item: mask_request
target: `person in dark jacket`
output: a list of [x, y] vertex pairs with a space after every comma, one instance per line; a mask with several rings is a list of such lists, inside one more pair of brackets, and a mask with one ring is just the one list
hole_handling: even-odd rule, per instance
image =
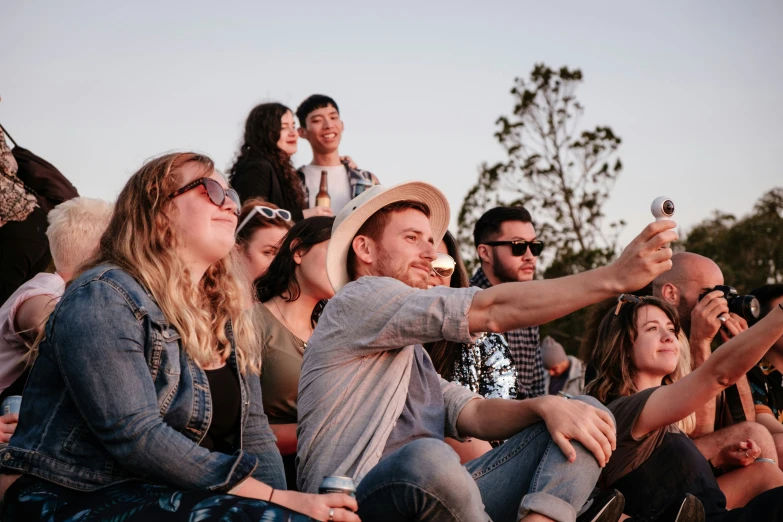
[[243, 202], [250, 198], [261, 198], [291, 212], [294, 221], [299, 221], [305, 218], [320, 215], [332, 216], [331, 209], [322, 207], [308, 208], [302, 184], [291, 162], [291, 158], [297, 151], [298, 136], [293, 115], [290, 109], [279, 103], [262, 103], [252, 109], [246, 120], [244, 139], [237, 158], [230, 171], [230, 181], [232, 186], [238, 193]]

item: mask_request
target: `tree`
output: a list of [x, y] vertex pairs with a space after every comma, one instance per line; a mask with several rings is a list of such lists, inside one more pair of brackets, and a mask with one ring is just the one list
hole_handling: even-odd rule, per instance
[[542, 63], [533, 67], [529, 81], [516, 77], [511, 92], [515, 102], [512, 115], [498, 117], [495, 137], [508, 154], [508, 159], [491, 166], [482, 163], [478, 180], [465, 197], [459, 215], [459, 238], [463, 256], [469, 269], [473, 270], [478, 265], [472, 239], [473, 226], [483, 212], [497, 205], [524, 205], [534, 217], [539, 237], [547, 243], [547, 277], [574, 273], [605, 264], [615, 256], [617, 236], [624, 221], [608, 223], [608, 228], [604, 228], [603, 206], [622, 168], [617, 152], [621, 139], [607, 126], [598, 126], [591, 130], [578, 131], [580, 117], [584, 110], [573, 94], [583, 79], [580, 69], [569, 70], [566, 66], [555, 71]]
[[735, 286], [742, 294], [766, 283], [783, 283], [783, 187], [773, 189], [762, 195], [755, 205], [752, 212], [741, 220], [732, 215], [716, 211], [713, 216], [696, 225], [690, 232], [681, 245], [684, 250], [700, 254], [715, 261], [722, 270], [726, 284]]
[[[473, 271], [478, 264], [472, 238], [473, 226], [482, 213], [497, 205], [523, 205], [530, 211], [535, 221], [538, 235], [547, 245], [542, 263], [547, 278], [572, 274], [607, 264], [615, 257], [617, 237], [625, 223], [621, 220], [604, 224], [603, 207], [622, 169], [622, 164], [617, 154], [621, 139], [607, 126], [597, 126], [591, 130], [579, 130], [579, 122], [585, 108], [576, 100], [575, 91], [584, 79], [581, 70], [564, 67], [554, 70], [543, 64], [536, 64], [527, 80], [516, 78], [511, 91], [514, 101], [512, 115], [498, 117], [495, 137], [507, 153], [508, 159], [490, 166], [485, 163], [481, 165], [477, 183], [470, 189], [460, 209], [458, 237], [463, 257], [469, 270]], [[552, 334], [572, 353], [576, 353], [587, 311], [583, 310], [542, 327], [542, 335]]]

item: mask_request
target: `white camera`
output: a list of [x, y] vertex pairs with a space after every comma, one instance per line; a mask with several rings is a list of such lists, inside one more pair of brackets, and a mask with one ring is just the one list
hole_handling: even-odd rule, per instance
[[675, 209], [673, 199], [663, 196], [657, 198], [652, 202], [651, 211], [657, 222], [658, 220], [670, 219], [674, 215]]

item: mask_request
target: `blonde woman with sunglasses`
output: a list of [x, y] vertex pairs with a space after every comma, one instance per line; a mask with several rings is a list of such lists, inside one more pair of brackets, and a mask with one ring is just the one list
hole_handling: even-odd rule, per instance
[[236, 233], [237, 249], [241, 252], [248, 277], [252, 282], [264, 274], [277, 253], [280, 242], [293, 225], [292, 216], [290, 212], [260, 198], [252, 198], [243, 204], [238, 220], [239, 224]]
[[[470, 344], [465, 344], [444, 340], [424, 345], [432, 360], [434, 367], [443, 378], [460, 384], [485, 398], [516, 399], [516, 373], [507, 342], [501, 334], [487, 333]], [[443, 286], [454, 288], [465, 288], [469, 287], [467, 271], [461, 258], [456, 240], [450, 232], [447, 232], [437, 248], [438, 256], [432, 263], [432, 270], [429, 280], [430, 287]], [[492, 446], [490, 442], [477, 439], [471, 439], [461, 442], [451, 438], [444, 439], [458, 454], [463, 464], [478, 457], [491, 450]]]
[[8, 446], [0, 452], [0, 493], [5, 492], [0, 519], [7, 521], [135, 520], [214, 521], [235, 517], [251, 520], [265, 519], [358, 521], [355, 501], [346, 495], [306, 495], [285, 490], [280, 454], [262, 408], [258, 375], [262, 364], [255, 331], [246, 312], [250, 298], [247, 286], [237, 277], [232, 253], [239, 209], [237, 196], [207, 157], [193, 153], [173, 153], [150, 160], [132, 176], [118, 197], [113, 215], [96, 254], [73, 279], [49, 319], [25, 391], [18, 427]]

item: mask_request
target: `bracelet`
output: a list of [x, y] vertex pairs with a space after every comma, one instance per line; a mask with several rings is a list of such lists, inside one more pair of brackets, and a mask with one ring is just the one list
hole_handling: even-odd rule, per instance
[[724, 474], [724, 471], [719, 467], [714, 466], [711, 461], [711, 459], [708, 459], [708, 463], [710, 466], [714, 476], [718, 477]]
[[270, 503], [271, 503], [273, 495], [275, 491], [275, 490], [273, 487], [270, 493], [270, 496], [267, 502]]

